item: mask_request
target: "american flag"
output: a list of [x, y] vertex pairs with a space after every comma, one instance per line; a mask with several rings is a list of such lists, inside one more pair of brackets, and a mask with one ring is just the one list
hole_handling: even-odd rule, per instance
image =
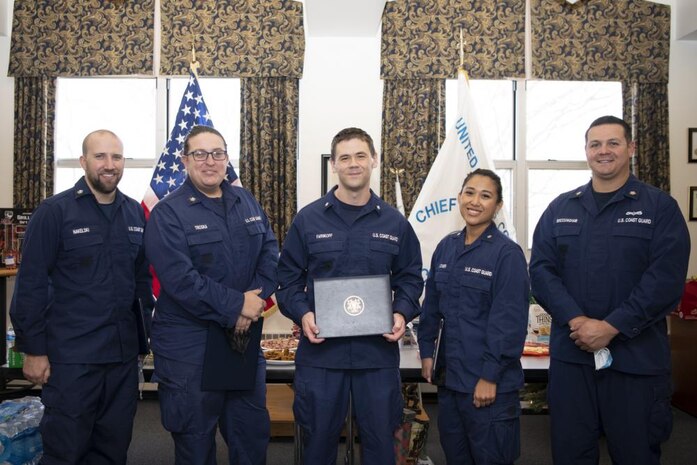
[[[180, 186], [186, 178], [186, 171], [181, 161], [184, 141], [193, 126], [204, 125], [213, 127], [213, 123], [204, 100], [198, 81], [192, 71], [182, 98], [177, 115], [168, 140], [155, 168], [152, 178], [141, 203], [145, 211], [146, 218], [149, 217], [150, 212], [157, 202]], [[239, 179], [231, 164], [228, 165], [226, 178], [233, 184], [240, 185]]]

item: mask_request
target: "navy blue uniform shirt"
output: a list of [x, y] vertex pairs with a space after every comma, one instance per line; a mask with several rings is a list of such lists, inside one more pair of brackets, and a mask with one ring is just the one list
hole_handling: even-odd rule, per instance
[[[317, 278], [390, 274], [393, 293], [393, 311], [402, 314], [407, 322], [419, 315], [419, 298], [423, 288], [421, 255], [419, 242], [411, 226], [403, 215], [371, 192], [370, 199], [350, 225], [340, 216], [339, 203], [334, 194], [334, 189], [325, 196], [302, 209], [296, 216], [286, 237], [279, 264], [279, 288], [277, 295], [280, 311], [300, 326], [303, 314], [314, 310], [313, 282]], [[295, 364], [326, 368], [387, 368], [399, 366], [399, 352], [397, 343], [388, 342], [382, 335], [327, 339], [319, 344], [311, 344], [302, 334]]]
[[156, 272], [161, 284], [161, 292], [157, 302], [152, 328], [151, 343], [155, 354], [176, 360], [199, 365], [203, 363], [208, 324], [214, 322], [225, 328], [233, 328], [240, 315], [244, 301], [244, 292], [261, 288], [261, 298], [269, 297], [276, 289], [276, 269], [278, 258], [278, 245], [265, 213], [251, 193], [245, 189], [223, 182], [221, 186], [223, 193], [222, 199], [212, 199], [203, 194], [187, 179], [183, 185], [156, 205], [148, 221], [145, 234], [146, 253]]
[[614, 360], [611, 368], [622, 372], [644, 375], [668, 374], [670, 370], [670, 350], [667, 332], [666, 316], [679, 304], [685, 281], [690, 251], [689, 234], [682, 214], [675, 200], [663, 191], [641, 182], [632, 175], [600, 212], [596, 206], [590, 183], [557, 197], [544, 212], [535, 230], [530, 267], [533, 295], [553, 318], [550, 351], [551, 357], [573, 363], [594, 364], [593, 355], [578, 348], [570, 338], [569, 320], [579, 316], [605, 320], [619, 331], [608, 346]]
[[47, 355], [52, 363], [109, 363], [130, 361], [138, 352], [136, 317], [132, 310], [134, 299], [141, 298], [144, 304], [144, 319], [148, 325], [152, 307], [151, 280], [142, 245], [145, 218], [140, 204], [117, 191], [110, 220], [105, 216], [83, 177], [72, 188], [44, 200], [32, 215], [26, 232], [21, 265], [18, 272], [10, 315], [16, 333], [18, 349], [30, 355]]
[[525, 257], [520, 247], [491, 224], [470, 246], [464, 247], [464, 230], [450, 234], [439, 243], [433, 255], [418, 333], [421, 358], [432, 357], [440, 320], [445, 320], [443, 328], [445, 344], [446, 388], [471, 394], [480, 378], [496, 383], [498, 392], [507, 392], [519, 389], [523, 384], [523, 373], [520, 361], [527, 330], [530, 288]]

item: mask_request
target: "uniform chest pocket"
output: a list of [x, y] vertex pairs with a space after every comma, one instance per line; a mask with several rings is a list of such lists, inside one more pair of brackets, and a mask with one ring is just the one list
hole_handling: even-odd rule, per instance
[[82, 283], [87, 283], [92, 282], [96, 279], [96, 275], [100, 268], [100, 263], [101, 251], [104, 240], [100, 234], [86, 234], [68, 238], [64, 240], [64, 247], [65, 259], [63, 261], [71, 277], [75, 282]]
[[552, 234], [556, 243], [560, 266], [563, 267], [578, 266], [583, 253], [579, 239], [581, 232], [581, 224], [557, 224], [553, 229]]
[[369, 244], [370, 251], [386, 253], [392, 255], [398, 255], [399, 251], [399, 247], [397, 244], [389, 242], [376, 240], [371, 240]]
[[128, 236], [130, 247], [131, 257], [135, 260], [142, 246], [143, 239], [142, 234], [129, 233]]
[[459, 283], [465, 292], [477, 292], [488, 293], [490, 292], [491, 282], [489, 279], [483, 276], [467, 273], [460, 278]]
[[342, 251], [344, 245], [342, 241], [318, 241], [320, 242], [308, 243], [308, 250], [310, 255], [318, 255], [328, 253], [338, 253]]
[[195, 267], [201, 271], [201, 267], [206, 268], [212, 265], [215, 261], [216, 255], [221, 253], [222, 237], [222, 233], [217, 230], [210, 230], [192, 232], [188, 233], [186, 238], [189, 246], [192, 261]]
[[260, 222], [254, 222], [254, 223], [246, 225], [246, 229], [249, 235], [252, 236], [263, 234], [266, 232], [266, 228], [264, 224]]
[[611, 264], [618, 269], [634, 271], [636, 273], [640, 273], [649, 266], [650, 241], [653, 235], [653, 229], [652, 225], [624, 224], [613, 226], [612, 232], [610, 252], [612, 256]]
[[447, 289], [448, 285], [449, 276], [449, 272], [445, 271], [436, 271], [434, 275], [434, 280], [436, 288], [439, 293], [443, 293]]

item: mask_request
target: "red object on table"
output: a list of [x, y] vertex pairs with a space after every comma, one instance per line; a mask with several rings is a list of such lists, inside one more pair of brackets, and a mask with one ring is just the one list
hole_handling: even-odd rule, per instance
[[697, 321], [697, 279], [691, 279], [686, 282], [681, 301], [679, 305], [673, 313], [685, 320], [693, 320]]

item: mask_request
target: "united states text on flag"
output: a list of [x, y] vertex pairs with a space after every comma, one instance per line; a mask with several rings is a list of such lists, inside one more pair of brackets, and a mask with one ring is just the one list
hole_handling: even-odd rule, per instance
[[[426, 278], [432, 255], [441, 239], [451, 232], [464, 228], [465, 224], [458, 207], [457, 198], [464, 179], [469, 172], [479, 168], [494, 169], [494, 162], [487, 153], [480, 133], [474, 106], [465, 72], [461, 69], [458, 74], [458, 104], [456, 122], [449, 130], [409, 216], [409, 220], [420, 241], [424, 268], [423, 273]], [[514, 227], [504, 206], [494, 219], [499, 229], [516, 241]]]

